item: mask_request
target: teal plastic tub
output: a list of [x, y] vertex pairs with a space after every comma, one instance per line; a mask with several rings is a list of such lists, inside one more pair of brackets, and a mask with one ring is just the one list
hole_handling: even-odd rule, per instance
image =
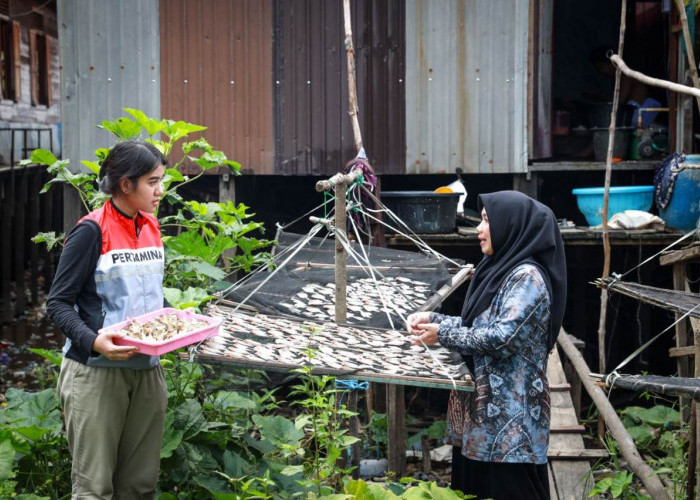
[[[684, 232], [688, 232], [696, 228], [700, 214], [700, 169], [683, 169], [677, 174], [671, 198], [667, 206], [663, 209], [659, 209], [659, 215], [664, 221], [668, 227], [680, 230]], [[686, 159], [680, 166], [688, 164], [696, 166], [700, 165], [700, 155], [686, 155]]]
[[[642, 186], [620, 186], [610, 187], [608, 205], [608, 218], [612, 217], [616, 213], [623, 212], [626, 210], [634, 210], [649, 211], [653, 204], [654, 185], [644, 185]], [[578, 208], [585, 217], [590, 227], [602, 224], [602, 216], [604, 193], [604, 187], [575, 188], [571, 192], [576, 196]]]

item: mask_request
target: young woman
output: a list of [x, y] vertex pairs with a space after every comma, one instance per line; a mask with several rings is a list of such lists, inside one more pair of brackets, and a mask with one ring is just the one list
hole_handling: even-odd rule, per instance
[[417, 336], [413, 343], [440, 344], [461, 353], [474, 375], [476, 393], [451, 392], [448, 410], [448, 439], [453, 446], [452, 488], [483, 498], [506, 500], [549, 499], [547, 464], [550, 410], [546, 363], [562, 323], [566, 299], [566, 268], [563, 244], [555, 217], [547, 207], [519, 192], [504, 191], [480, 195], [482, 221], [477, 228], [483, 259], [476, 268], [466, 296], [461, 317], [451, 317], [433, 313], [414, 313], [407, 318], [408, 331]]
[[153, 215], [163, 193], [161, 182], [167, 160], [153, 145], [139, 141], [127, 141], [114, 145], [100, 169], [101, 189], [112, 196], [104, 205], [81, 219], [67, 237], [47, 303], [48, 314], [67, 336], [57, 389], [64, 409], [68, 443], [72, 457], [72, 498], [154, 498], [158, 478], [160, 451], [167, 394], [164, 376], [158, 358], [137, 353], [139, 348], [114, 345], [114, 333], [97, 334], [101, 328], [163, 307], [163, 289], [164, 258], [159, 223]]

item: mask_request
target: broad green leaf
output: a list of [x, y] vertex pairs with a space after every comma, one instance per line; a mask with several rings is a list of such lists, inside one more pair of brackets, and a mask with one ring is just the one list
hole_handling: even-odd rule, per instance
[[343, 446], [350, 446], [355, 443], [361, 440], [357, 437], [349, 435], [343, 435], [340, 439], [342, 447]]
[[112, 121], [102, 121], [101, 126], [100, 127], [112, 133], [121, 139], [125, 140], [137, 138], [141, 131], [141, 125], [130, 119], [123, 116]]
[[149, 136], [151, 136], [161, 131], [164, 125], [161, 121], [148, 117], [145, 113], [140, 110], [131, 108], [123, 108], [125, 112], [126, 112], [133, 116], [137, 123], [144, 128]]
[[184, 432], [173, 427], [174, 421], [174, 413], [171, 411], [167, 411], [165, 417], [164, 429], [160, 455], [161, 458], [167, 458], [171, 456], [173, 451], [181, 444]]
[[219, 411], [226, 411], [232, 408], [237, 409], [252, 410], [256, 409], [257, 405], [255, 401], [237, 392], [229, 391], [222, 391], [217, 392], [211, 403], [213, 408]]
[[54, 231], [50, 232], [42, 232], [38, 233], [32, 238], [32, 242], [37, 244], [41, 243], [45, 243], [47, 247], [47, 250], [51, 251], [56, 245], [61, 245], [65, 238], [65, 233], [61, 233], [57, 236]]
[[356, 498], [360, 499], [359, 498], [371, 500], [373, 498], [370, 493], [368, 486], [366, 482], [360, 479], [356, 480], [354, 479], [350, 479], [344, 484], [343, 491], [348, 494], [352, 495]]
[[645, 423], [657, 427], [663, 427], [669, 422], [676, 426], [680, 425], [680, 416], [679, 412], [669, 407], [658, 405], [650, 408], [644, 408], [636, 406], [630, 406], [621, 411], [622, 415], [633, 419], [639, 423]]
[[297, 446], [299, 442], [304, 436], [304, 432], [296, 428], [294, 422], [282, 416], [273, 416], [253, 415], [252, 420], [260, 429], [261, 436], [276, 445], [286, 445]]
[[211, 146], [205, 138], [196, 139], [198, 140], [183, 143], [182, 148], [183, 153], [186, 155], [195, 150], [209, 151], [213, 150]]
[[246, 444], [261, 453], [266, 454], [271, 453], [277, 450], [277, 446], [266, 439], [258, 440], [248, 434], [244, 434], [243, 438]]
[[190, 438], [205, 429], [206, 421], [200, 405], [196, 400], [188, 399], [175, 409], [173, 427], [182, 431], [185, 439]]
[[0, 441], [0, 482], [4, 481], [11, 478], [16, 474], [13, 471], [15, 452], [11, 442], [9, 440]]
[[34, 442], [38, 441], [53, 430], [49, 428], [40, 427], [36, 425], [24, 427], [14, 427], [14, 430], [19, 434]]
[[98, 176], [101, 168], [98, 162], [92, 161], [82, 160], [81, 163], [85, 166], [92, 172]]
[[223, 270], [203, 261], [195, 261], [191, 263], [193, 268], [197, 271], [197, 273], [208, 277], [218, 281], [222, 280], [226, 277], [226, 273]]
[[201, 306], [201, 304], [213, 298], [213, 296], [207, 294], [205, 290], [201, 288], [197, 288], [189, 287], [184, 291], [175, 288], [165, 287], [163, 289], [165, 298], [171, 306], [183, 310], [189, 308], [197, 308]]
[[597, 482], [596, 482], [595, 486], [589, 494], [589, 497], [597, 496], [598, 494], [607, 492], [610, 488], [612, 484], [613, 478], [611, 477], [606, 477]]
[[219, 500], [236, 500], [241, 497], [232, 492], [228, 486], [228, 482], [218, 477], [213, 477], [200, 474], [194, 477], [195, 482], [204, 488], [212, 494], [212, 498]]
[[304, 466], [302, 465], [289, 465], [280, 471], [280, 473], [286, 476], [290, 476], [303, 473]]
[[22, 166], [33, 164], [38, 164], [50, 166], [57, 162], [57, 159], [54, 154], [50, 151], [45, 149], [39, 148], [33, 151], [29, 159], [20, 160], [19, 164]]
[[631, 482], [633, 478], [632, 474], [626, 471], [622, 471], [615, 477], [612, 480], [610, 491], [614, 498], [618, 498], [624, 491], [626, 491]]
[[208, 127], [193, 124], [182, 121], [178, 121], [166, 120], [163, 124], [162, 132], [169, 137], [171, 142], [173, 143], [193, 132], [205, 131]]
[[248, 474], [252, 469], [251, 465], [235, 452], [231, 450], [226, 450], [223, 455], [224, 467], [224, 471], [229, 477], [238, 478]]
[[34, 348], [28, 348], [29, 351], [38, 355], [48, 360], [55, 365], [60, 367], [63, 359], [61, 350], [42, 349]]
[[403, 492], [401, 486], [396, 486], [399, 491], [398, 495], [390, 489], [393, 485], [387, 485], [387, 489], [386, 489], [378, 484], [375, 483], [367, 485], [371, 496], [367, 498], [375, 500], [384, 500], [391, 499], [400, 498], [399, 496]]
[[654, 440], [656, 436], [652, 427], [646, 424], [628, 427], [626, 429], [634, 441], [637, 446], [645, 448]]

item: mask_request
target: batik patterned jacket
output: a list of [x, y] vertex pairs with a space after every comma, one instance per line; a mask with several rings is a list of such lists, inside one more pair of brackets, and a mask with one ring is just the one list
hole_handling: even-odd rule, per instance
[[544, 280], [539, 269], [532, 264], [522, 264], [514, 269], [505, 279], [490, 307], [474, 319], [472, 327], [463, 327], [461, 318], [435, 314], [431, 315], [431, 322], [439, 323], [438, 338], [441, 345], [464, 354], [473, 356], [476, 393], [453, 392], [448, 410], [448, 441], [455, 446], [461, 446], [464, 457], [478, 461], [546, 464], [549, 437], [550, 401], [546, 369], [548, 354], [547, 342], [550, 325], [550, 297]]

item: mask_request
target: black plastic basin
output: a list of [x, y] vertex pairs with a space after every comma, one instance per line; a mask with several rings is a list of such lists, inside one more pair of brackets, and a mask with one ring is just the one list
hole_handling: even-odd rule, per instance
[[[431, 191], [387, 191], [381, 193], [382, 202], [393, 212], [414, 232], [420, 234], [449, 233], [454, 231], [456, 223], [456, 212], [460, 193], [443, 193], [437, 194]], [[384, 221], [392, 226], [396, 227], [403, 232], [405, 228], [399, 227], [385, 215]]]

